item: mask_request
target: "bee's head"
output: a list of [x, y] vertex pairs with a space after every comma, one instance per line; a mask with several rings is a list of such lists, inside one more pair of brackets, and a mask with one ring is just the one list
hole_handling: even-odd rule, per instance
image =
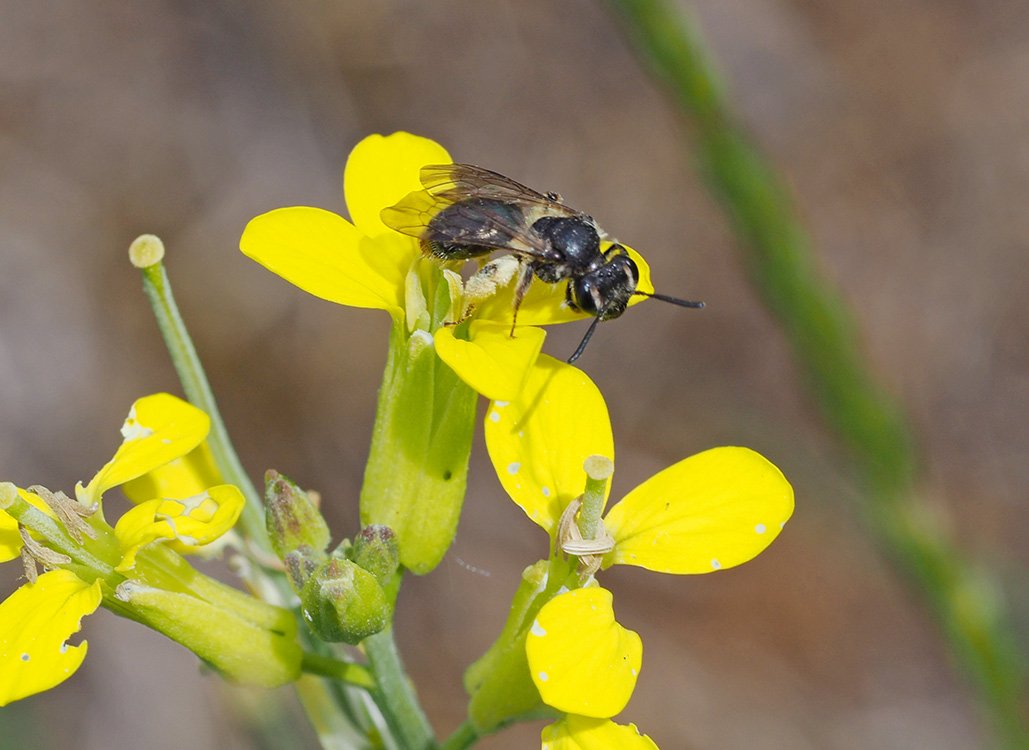
[[604, 254], [605, 262], [594, 270], [572, 280], [567, 287], [567, 300], [572, 308], [603, 320], [617, 318], [624, 312], [637, 286], [639, 273], [636, 263], [631, 259], [623, 246], [614, 243]]

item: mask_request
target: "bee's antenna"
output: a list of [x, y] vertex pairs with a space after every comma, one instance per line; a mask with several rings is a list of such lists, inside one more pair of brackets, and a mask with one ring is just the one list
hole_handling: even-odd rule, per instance
[[701, 301], [693, 301], [685, 300], [657, 293], [650, 293], [637, 290], [631, 294], [649, 297], [670, 303], [682, 307], [699, 309], [705, 307], [705, 303]]
[[590, 325], [586, 333], [578, 346], [567, 362], [570, 364], [574, 363], [581, 355], [585, 349], [595, 330], [601, 319], [601, 313], [598, 313]]

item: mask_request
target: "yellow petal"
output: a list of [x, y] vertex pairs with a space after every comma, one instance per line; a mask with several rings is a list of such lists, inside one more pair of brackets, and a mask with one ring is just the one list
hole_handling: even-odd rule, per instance
[[536, 523], [549, 532], [553, 531], [562, 512], [569, 502], [582, 493], [587, 479], [582, 465], [587, 457], [596, 454], [613, 459], [614, 453], [612, 433], [605, 402], [598, 389], [581, 370], [542, 354], [532, 370], [518, 399], [509, 402], [496, 401], [490, 405], [485, 422], [485, 435], [488, 452], [502, 486], [518, 506]]
[[605, 565], [623, 563], [669, 573], [705, 573], [734, 566], [750, 560], [767, 547], [779, 533], [794, 508], [793, 490], [778, 468], [754, 451], [740, 447], [720, 447], [692, 456], [658, 473], [633, 490], [611, 509], [604, 522], [617, 543], [615, 549], [605, 561]]
[[121, 430], [123, 441], [114, 456], [94, 477], [84, 491], [86, 502], [97, 502], [106, 490], [140, 476], [191, 451], [206, 437], [210, 424], [209, 417], [202, 411], [181, 399], [166, 393], [159, 393], [136, 400]]
[[69, 646], [64, 642], [79, 629], [81, 618], [95, 611], [102, 598], [99, 580], [89, 585], [67, 570], [56, 570], [43, 574], [33, 585], [25, 584], [0, 605], [0, 706], [56, 686], [72, 675], [79, 667], [86, 654], [87, 644], [83, 642], [77, 646]]
[[521, 392], [530, 371], [539, 354], [546, 334], [541, 328], [520, 328], [514, 337], [510, 336], [510, 327], [483, 321], [473, 321], [470, 327], [470, 341], [455, 338], [452, 327], [446, 326], [436, 330], [434, 338], [437, 355], [470, 387], [489, 399], [513, 399]]
[[357, 144], [349, 155], [344, 172], [344, 190], [348, 211], [353, 222], [366, 236], [373, 237], [394, 232], [381, 222], [380, 213], [382, 209], [394, 205], [410, 192], [421, 190], [420, 171], [423, 166], [434, 164], [448, 164], [452, 161], [446, 150], [432, 140], [403, 132], [397, 132], [387, 136], [370, 135]]
[[555, 597], [542, 608], [533, 623], [526, 641], [526, 653], [532, 678], [545, 703], [563, 712], [602, 718], [614, 716], [624, 708], [633, 691], [641, 664], [642, 644], [638, 634], [624, 628], [615, 621], [611, 593], [597, 586], [577, 589]]
[[542, 750], [659, 750], [656, 744], [648, 735], [640, 735], [635, 725], [618, 725], [607, 719], [601, 719], [572, 715], [567, 715], [560, 721], [545, 728], [542, 732]]
[[19, 556], [22, 545], [22, 541], [18, 529], [17, 521], [6, 513], [0, 510], [0, 563], [12, 560]]
[[189, 453], [123, 485], [122, 490], [129, 499], [138, 504], [155, 497], [170, 498], [192, 497], [202, 492], [207, 488], [222, 482], [222, 478], [216, 466], [209, 447], [206, 440]]
[[385, 310], [395, 317], [400, 316], [403, 306], [403, 279], [411, 262], [418, 254], [415, 241], [398, 235], [378, 241], [369, 239], [341, 216], [321, 209], [309, 207], [290, 207], [274, 210], [256, 217], [249, 222], [240, 241], [240, 248], [244, 254], [308, 293], [329, 301], [350, 306]]
[[[519, 309], [517, 321], [520, 328], [524, 325], [541, 326], [583, 320], [590, 317], [569, 307], [566, 300], [568, 282], [563, 281], [553, 285], [534, 279]], [[475, 315], [477, 319], [490, 320], [510, 325], [513, 308], [513, 285], [508, 285], [478, 306]], [[626, 247], [631, 257], [636, 263], [641, 276], [637, 284], [638, 290], [650, 293], [654, 292], [649, 266], [640, 254], [633, 249]], [[628, 305], [633, 306], [645, 300], [643, 295], [633, 295]], [[605, 249], [612, 243], [605, 241], [601, 247]]]
[[233, 485], [219, 485], [187, 499], [179, 500], [157, 498], [138, 505], [126, 512], [118, 521], [115, 530], [123, 558], [117, 569], [122, 572], [133, 569], [136, 555], [141, 548], [158, 539], [172, 540], [172, 548], [184, 553], [193, 553], [199, 548], [216, 540], [232, 527], [240, 515], [245, 501], [240, 491]]

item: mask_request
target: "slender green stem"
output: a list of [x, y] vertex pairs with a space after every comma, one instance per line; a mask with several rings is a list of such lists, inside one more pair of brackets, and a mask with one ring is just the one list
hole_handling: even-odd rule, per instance
[[264, 549], [270, 549], [266, 531], [262, 500], [236, 453], [218, 409], [217, 404], [188, 331], [177, 307], [163, 263], [159, 262], [142, 269], [144, 291], [151, 305], [166, 345], [188, 400], [209, 415], [211, 422], [208, 444], [216, 462], [226, 481], [240, 488], [247, 500], [240, 521], [246, 536]]
[[362, 665], [350, 662], [345, 662], [329, 657], [309, 652], [303, 654], [302, 668], [304, 672], [332, 678], [363, 689], [372, 690], [376, 688], [376, 683], [375, 679], [368, 669]]
[[478, 733], [470, 721], [466, 721], [459, 726], [457, 730], [440, 745], [440, 750], [465, 750], [473, 745], [480, 737]]
[[368, 657], [371, 670], [378, 684], [375, 691], [376, 701], [383, 712], [389, 725], [401, 742], [404, 750], [428, 750], [437, 746], [433, 730], [419, 704], [413, 688], [403, 668], [393, 635], [392, 625], [382, 631], [364, 640], [362, 644]]
[[700, 166], [710, 186], [724, 204], [744, 242], [742, 248], [756, 286], [785, 329], [827, 419], [849, 449], [868, 489], [864, 511], [880, 540], [938, 618], [951, 649], [960, 657], [1003, 742], [1012, 749], [1029, 747], [1022, 706], [1026, 664], [1001, 601], [987, 593], [998, 590], [988, 575], [967, 562], [944, 532], [934, 524], [914, 490], [916, 473], [913, 443], [903, 414], [865, 365], [856, 326], [837, 291], [819, 274], [807, 235], [792, 207], [788, 191], [735, 122], [697, 31], [669, 0], [611, 0], [640, 50], [696, 130]]

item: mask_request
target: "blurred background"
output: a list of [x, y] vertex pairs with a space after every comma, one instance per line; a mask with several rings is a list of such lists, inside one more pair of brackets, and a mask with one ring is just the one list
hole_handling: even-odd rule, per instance
[[[158, 0], [24, 3], [0, 0], [0, 478], [69, 490], [111, 457], [130, 401], [158, 389], [181, 393], [125, 250], [136, 235], [151, 231], [165, 239], [169, 275], [241, 456], [255, 477], [271, 466], [322, 492], [337, 536], [351, 535], [388, 330], [385, 314], [336, 307], [295, 289], [239, 254], [238, 237], [251, 216], [282, 205], [314, 205], [342, 212], [341, 171], [348, 150], [367, 133], [403, 129], [436, 138], [459, 160], [484, 165], [542, 190], [555, 190], [649, 258], [659, 291], [709, 303], [700, 313], [653, 302], [602, 328], [580, 362], [609, 400], [618, 453], [615, 496], [678, 458], [718, 444], [750, 445], [772, 459], [796, 486], [797, 512], [778, 541], [753, 563], [715, 575], [681, 578], [620, 569], [605, 574], [621, 623], [640, 632], [646, 647], [641, 681], [621, 720], [635, 722], [664, 748], [961, 749], [987, 746], [987, 731], [930, 615], [870, 538], [857, 509], [858, 485], [845, 455], [821, 419], [785, 339], [750, 287], [732, 229], [692, 167], [690, 129], [638, 60], [605, 3], [584, 0], [495, 2]], [[919, 442], [920, 494], [968, 553], [996, 572], [1024, 636], [1029, 620], [1028, 546], [1029, 425], [1029, 261], [1029, 5], [1013, 0], [692, 0], [681, 7], [694, 16], [718, 62], [740, 119], [790, 185], [825, 275], [853, 307], [870, 367], [905, 408]], [[162, 637], [102, 611], [84, 623], [90, 651], [82, 670], [60, 688], [0, 710], [0, 748], [314, 748], [316, 741], [284, 689], [281, 715], [264, 694], [226, 686], [198, 670], [194, 657]], [[400, 646], [438, 732], [449, 733], [463, 718], [462, 670], [493, 641], [523, 566], [546, 554], [546, 539], [501, 492], [477, 437], [465, 514], [452, 552], [432, 576], [407, 582], [398, 613]], [[527, 724], [480, 743], [485, 750], [538, 747], [539, 724]], [[565, 358], [585, 325], [550, 330], [546, 351]], [[6, 594], [19, 571], [11, 564], [0, 571]], [[273, 742], [254, 733], [254, 720], [279, 733]]]

